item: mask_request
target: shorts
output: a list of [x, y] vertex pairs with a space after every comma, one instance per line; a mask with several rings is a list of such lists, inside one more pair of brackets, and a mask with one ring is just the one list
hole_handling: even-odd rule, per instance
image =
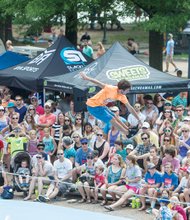
[[139, 194], [139, 189], [135, 187], [127, 185], [126, 184], [126, 188], [129, 190], [133, 190], [135, 194]]
[[87, 106], [87, 108], [88, 112], [98, 119], [102, 121], [107, 124], [108, 123], [113, 119], [114, 116], [115, 118], [115, 114], [109, 110], [109, 108], [105, 106], [101, 106], [93, 107]]
[[64, 194], [70, 189], [72, 185], [72, 181], [70, 180], [65, 180], [63, 183], [61, 182], [60, 181], [58, 185], [59, 193], [63, 195]]

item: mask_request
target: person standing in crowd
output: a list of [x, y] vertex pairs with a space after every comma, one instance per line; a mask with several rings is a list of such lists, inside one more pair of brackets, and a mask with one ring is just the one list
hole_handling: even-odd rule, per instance
[[84, 46], [82, 52], [88, 56], [92, 58], [93, 58], [93, 52], [94, 54], [92, 47], [90, 46], [89, 45], [87, 40], [84, 41]]
[[14, 47], [13, 48], [13, 44], [11, 40], [7, 40], [6, 43], [6, 50], [9, 51], [13, 51]]
[[18, 94], [15, 98], [15, 112], [19, 113], [19, 123], [20, 123], [22, 122], [27, 111], [27, 109], [23, 102], [23, 98], [19, 95]]
[[75, 112], [74, 107], [74, 102], [75, 101], [71, 100], [69, 106], [70, 104], [70, 110], [69, 111], [65, 113], [65, 117], [66, 116], [70, 118], [72, 123], [74, 124], [75, 122], [77, 113]]
[[181, 92], [176, 96], [174, 97], [172, 101], [172, 105], [174, 109], [179, 105], [182, 105], [185, 109], [187, 106], [187, 92]]
[[96, 58], [98, 58], [104, 54], [105, 53], [105, 49], [102, 43], [100, 42], [98, 42], [97, 45], [97, 49]]
[[82, 36], [80, 40], [80, 41], [82, 44], [86, 41], [90, 46], [92, 44], [90, 34], [89, 36], [88, 32], [85, 32]]
[[40, 104], [39, 106], [38, 100], [36, 96], [32, 96], [30, 99], [31, 104], [35, 107], [36, 111], [37, 114], [42, 115], [44, 114], [44, 109]]
[[99, 86], [102, 90], [100, 91], [95, 95], [87, 100], [87, 108], [90, 113], [91, 114], [105, 123], [109, 123], [110, 122], [112, 124], [125, 134], [128, 135], [128, 127], [109, 110], [106, 106], [110, 101], [113, 102], [113, 100], [118, 100], [125, 104], [130, 112], [132, 112], [135, 116], [141, 125], [140, 117], [139, 119], [138, 115], [134, 109], [130, 104], [126, 96], [127, 93], [131, 87], [131, 84], [126, 80], [120, 80], [116, 86], [107, 85], [99, 81], [88, 76], [83, 72], [80, 73], [82, 79], [87, 80]]
[[44, 136], [44, 130], [42, 129], [47, 128], [49, 128], [54, 124], [56, 120], [56, 116], [52, 113], [51, 112], [51, 103], [46, 102], [44, 106], [45, 110], [45, 114], [44, 115], [40, 115], [39, 119], [39, 123], [37, 125], [39, 129], [39, 136], [40, 134], [39, 138], [40, 142], [43, 138]]
[[176, 65], [173, 60], [174, 50], [174, 45], [175, 43], [173, 39], [173, 34], [169, 33], [168, 35], [168, 39], [166, 47], [166, 68], [165, 72], [168, 72], [169, 70], [169, 63], [170, 63], [174, 66], [175, 70], [175, 73], [178, 69]]
[[139, 47], [137, 43], [135, 42], [134, 38], [128, 38], [127, 47], [129, 51], [132, 55], [134, 55], [138, 53], [139, 53]]

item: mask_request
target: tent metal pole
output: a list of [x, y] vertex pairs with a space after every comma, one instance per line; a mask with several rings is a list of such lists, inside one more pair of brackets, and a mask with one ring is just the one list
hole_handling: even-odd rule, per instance
[[45, 87], [43, 87], [43, 108], [46, 101], [45, 99], [46, 97], [46, 93], [45, 95], [46, 91]]

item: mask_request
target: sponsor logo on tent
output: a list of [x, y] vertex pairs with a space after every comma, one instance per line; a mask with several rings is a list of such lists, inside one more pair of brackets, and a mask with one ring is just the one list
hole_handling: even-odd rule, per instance
[[131, 66], [123, 67], [117, 69], [113, 69], [106, 72], [107, 77], [112, 80], [114, 80], [121, 81], [119, 80], [125, 79], [131, 81], [144, 79], [148, 79], [150, 74], [149, 70], [144, 66], [140, 65], [135, 65]]
[[86, 61], [87, 63], [87, 61], [81, 52], [76, 50], [76, 49], [72, 47], [68, 47], [63, 49], [62, 49], [60, 53], [61, 58], [64, 60], [65, 64], [75, 64], [73, 65], [80, 64], [84, 64]]
[[80, 51], [78, 51], [73, 47], [66, 47], [61, 50], [60, 55], [63, 60], [67, 66], [67, 67], [69, 70], [70, 71], [74, 71], [79, 69], [83, 67], [87, 61], [86, 59]]

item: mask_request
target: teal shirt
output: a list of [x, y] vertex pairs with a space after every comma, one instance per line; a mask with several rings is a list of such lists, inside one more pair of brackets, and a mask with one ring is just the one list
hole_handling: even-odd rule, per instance
[[93, 56], [93, 49], [89, 46], [83, 48], [83, 53], [92, 58]]
[[45, 148], [44, 149], [45, 153], [53, 152], [54, 148], [53, 138], [51, 137], [48, 138], [44, 137], [43, 140], [44, 145], [45, 143]]
[[68, 159], [73, 158], [71, 157], [75, 158], [76, 154], [76, 152], [73, 146], [72, 148], [66, 149], [64, 151], [64, 157]]
[[187, 99], [188, 98], [184, 97], [182, 99], [180, 95], [178, 95], [175, 97], [174, 98], [172, 101], [172, 105], [175, 107], [178, 105], [183, 105], [181, 106], [187, 107]]

